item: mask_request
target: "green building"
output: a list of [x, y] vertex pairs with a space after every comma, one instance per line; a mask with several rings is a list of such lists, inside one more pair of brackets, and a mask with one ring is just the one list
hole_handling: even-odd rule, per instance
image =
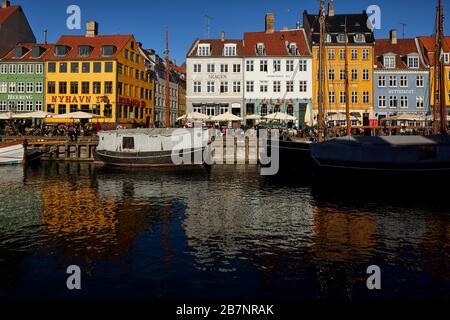
[[45, 76], [44, 59], [51, 46], [46, 44], [20, 44], [8, 53], [4, 58], [0, 59], [0, 112], [9, 112], [20, 113], [27, 112], [42, 111], [45, 104], [44, 98], [45, 96]]

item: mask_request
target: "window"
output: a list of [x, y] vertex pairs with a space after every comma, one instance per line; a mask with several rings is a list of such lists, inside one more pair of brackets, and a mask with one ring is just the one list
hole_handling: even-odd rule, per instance
[[18, 101], [17, 104], [17, 111], [24, 111], [24, 101]]
[[398, 104], [398, 101], [397, 96], [390, 96], [390, 100], [389, 98], [390, 103], [389, 104], [390, 108], [397, 108]]
[[286, 71], [289, 72], [293, 72], [294, 70], [294, 61], [292, 60], [288, 60], [286, 63]]
[[273, 63], [273, 68], [274, 72], [281, 72], [281, 61], [279, 60], [274, 60]]
[[335, 71], [334, 69], [330, 69], [328, 73], [328, 79], [331, 80], [335, 80]]
[[345, 104], [346, 102], [346, 92], [341, 91], [340, 94], [340, 104]]
[[419, 68], [419, 57], [408, 57], [407, 64], [408, 62], [408, 68], [412, 68], [416, 69]]
[[5, 82], [0, 82], [0, 93], [7, 93], [8, 89], [7, 91], [7, 83]]
[[357, 104], [358, 102], [358, 94], [357, 92], [353, 92], [351, 93], [352, 99], [352, 104]]
[[340, 72], [340, 79], [341, 81], [346, 80], [346, 74], [345, 69], [341, 69]]
[[281, 92], [281, 81], [274, 81], [273, 84], [273, 91], [276, 92]]
[[34, 64], [28, 64], [27, 67], [27, 73], [29, 74], [33, 74], [34, 72]]
[[254, 81], [247, 81], [246, 84], [246, 91], [249, 92], [254, 92]]
[[351, 52], [351, 60], [358, 60], [358, 50], [356, 49], [352, 49]]
[[306, 72], [307, 70], [307, 61], [305, 60], [300, 60], [299, 65], [299, 71], [302, 72]]
[[59, 94], [67, 94], [67, 83], [65, 82], [60, 82], [59, 85]]
[[335, 60], [335, 50], [333, 49], [329, 49], [328, 52], [328, 59], [331, 60]]
[[73, 94], [78, 94], [78, 82], [71, 82], [70, 85], [70, 93]]
[[292, 81], [287, 81], [286, 84], [286, 91], [289, 92], [294, 92], [294, 82]]
[[17, 69], [17, 73], [20, 74], [24, 74], [25, 72], [25, 65], [23, 64], [19, 64]]
[[254, 70], [254, 62], [253, 60], [250, 60], [246, 61], [246, 71], [249, 72], [253, 72]]
[[127, 59], [129, 59], [129, 50], [127, 49], [125, 49], [124, 53], [124, 57]]
[[268, 91], [268, 85], [267, 81], [261, 81], [260, 86], [260, 92], [263, 93], [267, 93]]
[[406, 96], [401, 96], [400, 101], [400, 108], [408, 108], [408, 97]]
[[15, 64], [10, 64], [9, 67], [9, 73], [12, 74], [16, 74], [16, 70], [17, 68]]
[[417, 75], [416, 82], [416, 86], [419, 87], [424, 87], [424, 76], [420, 75], [418, 77]]
[[81, 88], [82, 90], [82, 94], [89, 94], [90, 92], [90, 83], [88, 82], [82, 82]]
[[194, 64], [194, 73], [201, 73], [201, 64]]
[[215, 82], [211, 81], [208, 81], [207, 84], [207, 92], [210, 93], [214, 93], [215, 91]]
[[258, 43], [256, 47], [256, 54], [259, 56], [264, 56], [265, 54], [265, 47], [263, 43]]
[[33, 93], [34, 91], [34, 83], [30, 82], [27, 83], [27, 87], [26, 89], [27, 93]]
[[42, 74], [43, 72], [43, 65], [41, 64], [37, 64], [36, 67], [36, 74]]
[[25, 84], [24, 82], [20, 82], [18, 83], [17, 84], [17, 92], [20, 93], [25, 93]]
[[335, 92], [329, 92], [329, 97], [328, 101], [329, 99], [329, 104], [335, 104]]
[[358, 79], [358, 70], [356, 69], [352, 69], [351, 73], [352, 75], [352, 81], [357, 81]]
[[356, 43], [364, 43], [365, 41], [365, 35], [363, 34], [356, 34], [354, 39]]
[[111, 62], [105, 62], [105, 72], [109, 73], [113, 72], [113, 63]]
[[[104, 93], [107, 94], [112, 94], [113, 92], [113, 82], [109, 81], [106, 81], [104, 84]], [[143, 98], [142, 96], [141, 98]]]
[[0, 111], [5, 111], [7, 110], [7, 106], [6, 108], [7, 104], [6, 101], [0, 101]]
[[74, 104], [71, 104], [70, 107], [70, 112], [77, 112], [78, 110], [78, 105]]
[[0, 74], [7, 74], [8, 72], [8, 68], [7, 64], [0, 64]]
[[47, 83], [47, 93], [50, 94], [55, 94], [56, 92], [56, 86], [55, 82], [51, 81]]
[[41, 82], [37, 82], [35, 85], [35, 92], [38, 93], [43, 93], [43, 83]]
[[55, 73], [56, 71], [56, 63], [52, 62], [48, 63], [48, 72], [51, 73]]
[[[67, 52], [68, 51], [66, 46], [61, 46], [59, 45], [55, 47], [55, 56], [66, 56]], [[89, 51], [88, 54], [89, 56]]]
[[378, 79], [378, 87], [386, 87], [386, 77], [384, 76], [379, 76]]
[[33, 101], [27, 101], [26, 104], [26, 111], [33, 111]]
[[400, 76], [400, 87], [408, 87], [408, 77], [406, 76]]
[[236, 93], [240, 93], [241, 91], [241, 82], [237, 81], [233, 82], [233, 92]]
[[363, 49], [362, 52], [362, 59], [365, 60], [369, 60], [370, 56], [370, 52], [369, 49]]
[[369, 104], [370, 100], [370, 93], [368, 91], [364, 91], [363, 94], [363, 104]]
[[384, 67], [390, 69], [395, 68], [396, 64], [395, 60], [395, 56], [384, 56]]
[[11, 82], [10, 81], [9, 86], [8, 92], [11, 93], [16, 93], [16, 84], [15, 82]]
[[234, 44], [225, 44], [224, 49], [224, 56], [236, 56], [236, 45]]
[[36, 101], [35, 104], [35, 110], [38, 111], [42, 111], [42, 107], [43, 105], [42, 101]]
[[78, 49], [78, 56], [81, 57], [88, 57], [90, 54], [90, 47], [88, 46], [79, 46]]
[[268, 72], [268, 61], [266, 60], [261, 60], [260, 63], [260, 71], [263, 72]]
[[325, 42], [330, 43], [332, 42], [332, 38], [330, 34], [325, 34]]
[[90, 63], [88, 62], [83, 62], [82, 65], [82, 73], [89, 73], [90, 71]]
[[416, 99], [416, 108], [424, 108], [424, 97], [422, 96], [417, 96]]
[[233, 64], [233, 72], [236, 73], [240, 73], [241, 71], [241, 64]]
[[392, 87], [397, 87], [397, 77], [395, 76], [390, 76], [389, 81], [389, 86]]
[[194, 91], [194, 93], [201, 93], [202, 89], [201, 91], [201, 82], [199, 81], [194, 81], [194, 87], [193, 85]]
[[346, 37], [345, 34], [341, 33], [342, 34], [338, 34], [337, 41], [340, 43], [344, 43], [346, 41]]
[[381, 108], [386, 108], [386, 97], [384, 96], [379, 96], [378, 99], [378, 107]]
[[101, 82], [93, 82], [93, 94], [101, 94]]
[[114, 54], [115, 48], [114, 46], [108, 45], [104, 45], [106, 46], [102, 46], [102, 56], [112, 56]]
[[299, 86], [299, 91], [304, 93], [307, 92], [307, 81], [302, 81], [304, 80], [300, 81]]
[[221, 64], [221, 73], [228, 73], [228, 64]]
[[346, 51], [344, 49], [340, 49], [340, 55], [339, 53], [340, 57], [340, 60], [345, 60], [346, 58]]
[[228, 82], [221, 82], [220, 87], [220, 92], [223, 93], [228, 93]]
[[363, 80], [370, 80], [370, 76], [369, 71], [368, 69], [364, 69], [363, 72]]
[[210, 47], [211, 46], [203, 44], [205, 45], [199, 45], [197, 54], [199, 55], [197, 56], [210, 56]]
[[68, 67], [67, 63], [63, 62], [65, 63], [60, 63], [59, 66], [59, 72], [62, 73], [67, 73], [68, 69]]
[[16, 108], [16, 105], [14, 101], [9, 101], [8, 105], [9, 111], [10, 111], [14, 112]]
[[93, 72], [96, 73], [101, 73], [102, 71], [102, 64], [99, 62], [95, 62], [93, 66]]
[[47, 112], [51, 113], [55, 113], [55, 105], [53, 104], [47, 104]]

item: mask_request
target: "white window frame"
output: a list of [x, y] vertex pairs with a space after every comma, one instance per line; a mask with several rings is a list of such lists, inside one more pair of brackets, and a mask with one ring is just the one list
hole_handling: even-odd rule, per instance
[[386, 86], [386, 76], [384, 75], [380, 75], [378, 78], [378, 87], [381, 88], [385, 88]]
[[237, 48], [236, 44], [225, 44], [224, 46], [224, 50], [223, 54], [228, 57], [231, 56], [236, 56], [237, 54]]
[[384, 109], [387, 108], [386, 100], [386, 96], [379, 96], [378, 99], [378, 106], [380, 109]]
[[25, 93], [26, 88], [26, 84], [23, 82], [18, 82], [17, 85], [17, 89], [16, 87], [17, 93]]
[[211, 49], [209, 44], [199, 44], [197, 52], [198, 57], [199, 56], [210, 56], [211, 54]]

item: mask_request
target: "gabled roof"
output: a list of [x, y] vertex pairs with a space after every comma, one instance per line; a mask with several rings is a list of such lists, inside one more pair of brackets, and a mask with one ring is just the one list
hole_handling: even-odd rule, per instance
[[[397, 44], [393, 44], [391, 39], [378, 39], [375, 44], [375, 64], [378, 68], [375, 70], [380, 70], [384, 69], [383, 62], [383, 56], [393, 54], [396, 56], [396, 69], [403, 70], [418, 70], [416, 69], [409, 69], [407, 66], [407, 56], [413, 54], [421, 55], [417, 46], [416, 39], [397, 39]], [[424, 65], [423, 60], [420, 56], [419, 61], [419, 70], [426, 70], [427, 68], [425, 64]]]
[[3, 9], [0, 5], [0, 24], [3, 24], [9, 17], [13, 15], [16, 11], [21, 10], [21, 7], [19, 6], [11, 6], [4, 8]]
[[266, 56], [290, 56], [288, 48], [288, 44], [295, 43], [297, 46], [300, 56], [311, 56], [311, 52], [308, 46], [305, 33], [303, 29], [297, 29], [293, 30], [279, 31], [274, 33], [258, 32], [248, 32], [244, 33], [244, 41], [245, 45], [244, 50], [244, 56], [249, 57], [253, 57], [257, 56], [256, 49], [258, 43], [264, 43]]
[[[24, 62], [41, 61], [43, 60], [47, 53], [53, 50], [54, 46], [53, 44], [43, 44], [25, 43], [21, 43], [7, 53], [0, 61], [3, 62], [10, 61], [8, 62], [15, 61]], [[16, 48], [20, 46], [26, 48], [28, 50], [26, 54], [18, 59], [15, 55], [16, 51]], [[40, 57], [36, 58], [32, 57], [32, 51], [33, 47], [37, 47], [36, 46], [41, 48], [44, 49]]]
[[235, 57], [242, 57], [243, 53], [243, 41], [235, 39], [224, 39], [223, 41], [220, 39], [204, 39], [200, 40], [196, 40], [188, 54], [188, 57], [197, 57], [197, 49], [200, 44], [209, 44], [211, 48], [211, 55], [207, 57], [224, 57], [223, 53], [225, 44], [236, 44], [237, 49]]
[[[421, 49], [423, 52], [428, 64], [430, 65], [434, 65], [435, 61], [434, 59], [435, 55], [435, 37], [431, 36], [420, 36], [422, 37], [418, 37], [418, 39]], [[449, 36], [444, 38], [444, 49], [442, 49], [446, 52], [450, 52], [450, 38]]]
[[[61, 45], [71, 48], [65, 57], [55, 56], [54, 49], [49, 51], [46, 55], [45, 58], [49, 60], [81, 60], [104, 59], [109, 59], [117, 57], [117, 55], [133, 37], [132, 35], [99, 35], [94, 37], [78, 36], [63, 36], [55, 43], [55, 47]], [[103, 57], [102, 54], [101, 47], [107, 45], [111, 45], [117, 48], [113, 56]], [[78, 57], [78, 46], [90, 46], [92, 49], [90, 55], [86, 57]]]

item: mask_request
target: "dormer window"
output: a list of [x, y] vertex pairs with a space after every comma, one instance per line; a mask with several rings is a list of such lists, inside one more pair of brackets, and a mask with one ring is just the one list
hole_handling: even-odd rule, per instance
[[332, 41], [332, 39], [331, 34], [326, 34], [325, 37], [325, 42], [327, 43], [331, 43]]
[[210, 45], [208, 44], [200, 44], [198, 48], [198, 56], [210, 56], [211, 54]]
[[289, 46], [289, 54], [295, 56], [299, 55], [299, 50], [298, 52], [297, 44], [295, 43], [290, 43]]
[[342, 33], [340, 34], [338, 34], [337, 41], [340, 43], [344, 43], [346, 40], [346, 35]]
[[113, 45], [104, 45], [106, 46], [102, 46], [102, 56], [112, 56], [115, 52], [116, 49], [115, 48]]
[[410, 56], [407, 58], [407, 62], [408, 68], [418, 69], [419, 67], [419, 57], [414, 56]]
[[42, 55], [46, 50], [46, 49], [39, 46], [34, 46], [32, 49], [32, 58], [38, 58], [42, 56]]
[[236, 56], [237, 54], [236, 44], [225, 44], [224, 49], [224, 56]]
[[383, 63], [385, 68], [391, 69], [395, 68], [396, 65], [395, 56], [390, 55], [388, 56], [384, 56], [384, 63]]
[[61, 45], [57, 45], [55, 48], [55, 56], [66, 56], [68, 52], [68, 47], [66, 46]]
[[256, 54], [259, 56], [265, 56], [266, 52], [265, 54], [265, 47], [264, 43], [258, 43], [256, 47]]
[[363, 34], [356, 34], [354, 38], [354, 41], [357, 43], [365, 43], [365, 35]]
[[88, 57], [90, 54], [91, 48], [88, 46], [79, 46], [78, 49], [78, 56], [81, 57]]
[[444, 53], [444, 62], [445, 64], [449, 64], [450, 62], [450, 53]]
[[24, 56], [28, 51], [28, 49], [22, 46], [18, 46], [17, 48], [16, 46], [15, 53], [15, 58], [20, 58]]

